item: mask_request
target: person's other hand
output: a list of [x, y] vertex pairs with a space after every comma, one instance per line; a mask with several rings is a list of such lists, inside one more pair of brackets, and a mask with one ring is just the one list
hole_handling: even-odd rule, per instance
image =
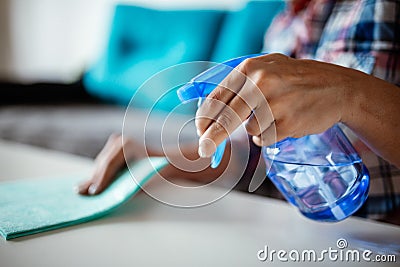
[[101, 152], [98, 155], [95, 160], [95, 165], [93, 173], [90, 179], [84, 182], [77, 187], [77, 193], [84, 195], [95, 195], [100, 193], [112, 183], [116, 177], [117, 172], [121, 170], [126, 164], [124, 153], [124, 149], [128, 161], [141, 158], [146, 156], [145, 151], [138, 146], [133, 139], [122, 139], [122, 136], [118, 134], [112, 134], [109, 138]]
[[[199, 171], [185, 171], [171, 164], [165, 167], [160, 173], [162, 177], [168, 180], [175, 179], [187, 179], [199, 182], [211, 182], [220, 176], [224, 171], [229, 161], [229, 157], [225, 157], [219, 168], [215, 169], [208, 168], [204, 169], [202, 168], [207, 165], [208, 160], [202, 159], [198, 160], [197, 148], [197, 144], [190, 144], [182, 145], [180, 150], [173, 149], [166, 151], [160, 151], [153, 149], [146, 148], [135, 140], [124, 138], [123, 140], [121, 135], [113, 134], [109, 138], [104, 147], [95, 160], [95, 165], [93, 173], [90, 179], [77, 186], [76, 190], [78, 194], [87, 195], [94, 195], [99, 194], [105, 190], [116, 178], [119, 171], [126, 166], [126, 161], [138, 160], [150, 156], [160, 157], [169, 155], [169, 158], [179, 166], [182, 164], [181, 160], [188, 161], [195, 161], [191, 167]], [[229, 156], [230, 146], [227, 146], [227, 153]]]
[[214, 153], [215, 147], [219, 144], [243, 122], [247, 120], [246, 127], [249, 134], [253, 136], [254, 143], [260, 146], [268, 146], [287, 137], [292, 137], [296, 138], [311, 134], [320, 133], [326, 130], [336, 123], [342, 121], [345, 109], [349, 107], [346, 95], [351, 79], [360, 72], [335, 65], [311, 60], [298, 60], [279, 54], [269, 54], [245, 60], [224, 79], [206, 99], [196, 114], [196, 126], [200, 135], [199, 146], [199, 156], [208, 157]]

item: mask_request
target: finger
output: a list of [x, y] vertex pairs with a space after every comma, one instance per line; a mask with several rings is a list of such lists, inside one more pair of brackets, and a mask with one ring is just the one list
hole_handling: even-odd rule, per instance
[[91, 179], [81, 183], [77, 186], [75, 188], [76, 193], [83, 195], [88, 195], [88, 188], [89, 188], [93, 181]]
[[255, 144], [259, 146], [269, 146], [277, 142], [277, 132], [275, 120], [263, 133], [257, 136], [253, 136], [252, 139]]
[[225, 105], [229, 103], [242, 88], [246, 81], [246, 77], [244, 73], [241, 65], [237, 66], [239, 67], [233, 69], [227, 77], [211, 92], [198, 109], [196, 113], [196, 118], [195, 122], [198, 133], [200, 135], [204, 134], [205, 131], [223, 109]]
[[96, 159], [96, 163], [94, 172], [92, 178], [86, 182], [82, 183], [78, 188], [78, 193], [83, 194], [94, 195], [103, 192], [116, 177], [117, 172], [124, 166], [125, 162], [123, 151], [123, 147], [120, 136], [111, 136], [105, 146]]
[[265, 99], [257, 108], [252, 111], [252, 113], [247, 121], [245, 125], [246, 130], [250, 135], [255, 136], [261, 135], [266, 129], [270, 127], [274, 120], [274, 117], [271, 110], [269, 105]]
[[119, 165], [109, 165], [93, 178], [95, 179], [88, 189], [88, 194], [92, 195], [96, 195], [101, 193], [117, 178], [116, 176], [118, 172], [121, 168]]
[[111, 167], [105, 166], [106, 169], [102, 169], [96, 170], [91, 179], [88, 180], [80, 184], [77, 188], [77, 192], [82, 195], [95, 195], [100, 193], [112, 182], [113, 178], [113, 173], [108, 169]]
[[112, 133], [107, 140], [106, 143], [98, 155], [96, 156], [95, 161], [96, 162], [105, 158], [107, 158], [107, 154], [109, 154], [113, 147], [120, 142], [122, 142], [122, 137], [121, 135], [116, 133]]
[[257, 57], [259, 59], [265, 62], [266, 62], [279, 61], [277, 62], [283, 61], [290, 60], [290, 57], [286, 55], [278, 53], [270, 53], [272, 54], [267, 54]]
[[259, 90], [254, 90], [255, 85], [248, 79], [242, 89], [219, 114], [215, 122], [211, 123], [209, 127], [199, 140], [199, 155], [202, 157], [209, 157], [214, 153], [217, 146], [224, 140], [250, 116], [252, 112], [252, 109], [258, 105], [258, 97], [253, 93]]

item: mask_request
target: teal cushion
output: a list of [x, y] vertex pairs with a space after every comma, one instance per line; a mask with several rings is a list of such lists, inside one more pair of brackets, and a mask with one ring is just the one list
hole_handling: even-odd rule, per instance
[[[126, 105], [139, 87], [151, 76], [164, 69], [180, 63], [201, 60], [208, 60], [225, 13], [224, 11], [210, 10], [158, 10], [126, 5], [118, 5], [115, 10], [114, 18], [111, 27], [111, 31], [106, 51], [96, 64], [89, 69], [84, 76], [84, 83], [89, 93], [104, 99]], [[165, 105], [159, 105], [161, 109], [169, 110], [180, 103], [176, 94], [169, 94], [164, 101]], [[143, 92], [141, 96], [143, 106], [152, 105], [152, 97], [148, 98], [146, 94], [161, 95], [166, 88], [153, 88], [154, 92]], [[191, 77], [202, 71], [191, 68], [186, 75]]]
[[229, 13], [224, 21], [216, 46], [211, 59], [215, 62], [222, 62], [229, 59], [245, 55], [257, 53], [261, 51], [263, 43], [263, 37], [266, 30], [269, 26], [276, 14], [283, 10], [285, 5], [285, 0], [265, 0], [263, 1], [250, 1], [243, 9]]

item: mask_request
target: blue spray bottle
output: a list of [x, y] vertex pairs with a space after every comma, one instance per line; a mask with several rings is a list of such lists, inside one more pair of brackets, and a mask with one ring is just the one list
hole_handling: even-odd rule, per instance
[[[268, 176], [288, 201], [299, 209], [302, 214], [313, 220], [334, 222], [343, 220], [354, 213], [360, 208], [367, 198], [369, 186], [369, 173], [356, 151], [338, 125], [334, 126], [321, 134], [311, 135], [300, 138], [287, 138], [271, 146], [262, 148], [263, 157], [266, 163]], [[255, 54], [237, 58], [218, 64], [195, 77], [188, 83], [178, 89], [178, 96], [183, 103], [197, 98], [199, 107], [206, 96], [238, 65], [247, 58], [259, 56], [263, 54]], [[211, 167], [216, 169], [222, 158], [226, 143], [226, 139], [217, 148], [211, 160]]]

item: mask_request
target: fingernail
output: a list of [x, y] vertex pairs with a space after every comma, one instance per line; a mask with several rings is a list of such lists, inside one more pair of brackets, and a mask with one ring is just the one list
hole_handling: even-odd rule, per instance
[[91, 184], [88, 189], [88, 194], [93, 195], [96, 193], [97, 189], [97, 185], [93, 184]]
[[214, 153], [216, 149], [216, 145], [215, 144], [211, 139], [207, 138], [202, 139], [201, 137], [199, 144], [198, 153], [200, 157], [204, 158], [209, 157]]
[[198, 153], [201, 158], [205, 158], [206, 156], [205, 152], [202, 147], [203, 146], [199, 145], [198, 152]]
[[73, 190], [76, 194], [79, 194], [80, 192], [80, 187], [79, 186], [75, 186], [74, 185]]

